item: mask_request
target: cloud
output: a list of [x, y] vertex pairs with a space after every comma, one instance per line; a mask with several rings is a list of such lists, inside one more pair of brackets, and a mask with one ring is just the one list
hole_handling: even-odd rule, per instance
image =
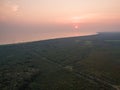
[[6, 0], [2, 1], [4, 0], [0, 1], [0, 7], [3, 7], [1, 8], [5, 10], [2, 11], [9, 11], [7, 10], [11, 11], [16, 12], [19, 10], [19, 5], [11, 1]]
[[17, 12], [19, 10], [19, 6], [17, 5], [12, 5], [11, 8], [12, 6], [12, 11]]
[[0, 21], [2, 21], [2, 22], [11, 20], [15, 19], [16, 20], [20, 18], [17, 18], [21, 16], [21, 15], [19, 3], [18, 5], [16, 2], [12, 2], [12, 0], [10, 1], [4, 0], [0, 0]]

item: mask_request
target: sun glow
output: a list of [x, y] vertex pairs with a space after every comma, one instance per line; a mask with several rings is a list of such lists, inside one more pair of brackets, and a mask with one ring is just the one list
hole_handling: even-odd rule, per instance
[[77, 29], [79, 28], [78, 25], [75, 25], [74, 28]]
[[80, 27], [78, 25], [74, 25], [74, 28], [77, 29]]

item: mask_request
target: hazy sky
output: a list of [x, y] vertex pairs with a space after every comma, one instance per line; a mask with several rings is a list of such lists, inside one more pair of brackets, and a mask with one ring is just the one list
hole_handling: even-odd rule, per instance
[[120, 31], [120, 0], [0, 0], [0, 44], [7, 43], [13, 43], [25, 41], [29, 41], [46, 39], [53, 38], [61, 37], [74, 36], [86, 34], [89, 34], [102, 31]]

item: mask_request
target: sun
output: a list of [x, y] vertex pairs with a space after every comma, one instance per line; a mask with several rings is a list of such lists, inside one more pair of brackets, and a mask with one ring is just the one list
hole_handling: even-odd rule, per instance
[[75, 25], [74, 28], [77, 29], [79, 28], [78, 25]]

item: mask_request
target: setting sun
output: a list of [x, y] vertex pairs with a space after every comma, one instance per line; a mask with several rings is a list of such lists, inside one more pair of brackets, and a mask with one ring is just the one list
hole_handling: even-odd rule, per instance
[[84, 90], [120, 90], [120, 0], [0, 0], [0, 90]]
[[119, 31], [120, 25], [120, 0], [70, 0], [0, 0], [0, 44], [13, 43], [27, 41], [41, 40], [55, 38], [68, 37], [72, 36], [76, 36], [76, 35], [72, 33], [82, 33], [92, 34], [97, 32], [110, 31]]
[[78, 25], [75, 25], [74, 28], [77, 29], [79, 28]]

